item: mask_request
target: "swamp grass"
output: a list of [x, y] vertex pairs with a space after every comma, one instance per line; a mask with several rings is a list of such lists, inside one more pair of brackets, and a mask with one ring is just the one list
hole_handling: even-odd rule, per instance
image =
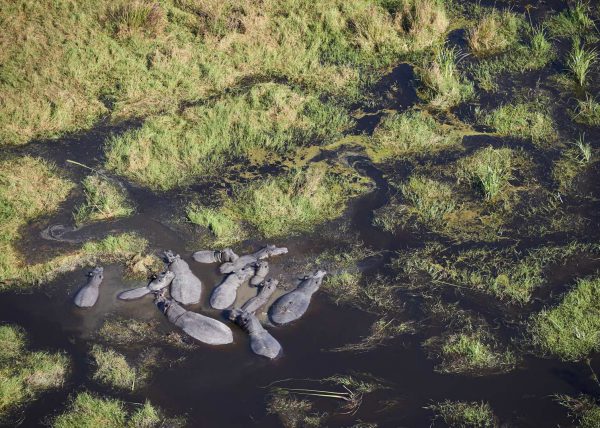
[[43, 351], [32, 351], [27, 348], [27, 336], [24, 330], [19, 327], [8, 325], [0, 325], [0, 378], [0, 422], [8, 423], [17, 410], [37, 398], [46, 391], [59, 388], [63, 385], [70, 370], [70, 362], [68, 357], [61, 353], [51, 353]]
[[581, 124], [592, 126], [600, 126], [600, 104], [591, 95], [586, 95], [586, 100], [577, 100], [577, 106], [574, 112], [571, 112], [574, 121]]
[[593, 159], [593, 151], [591, 145], [585, 142], [585, 138], [582, 134], [577, 141], [571, 144], [571, 146], [562, 151], [560, 158], [555, 161], [552, 170], [552, 176], [557, 185], [559, 191], [564, 194], [577, 194], [577, 179], [582, 173], [586, 171]]
[[[120, 400], [116, 399], [99, 397], [84, 391], [75, 396], [66, 411], [50, 421], [53, 428], [94, 428], [98, 427], [111, 428], [157, 428], [171, 422], [163, 418], [159, 410], [147, 401], [138, 407], [130, 409]], [[174, 425], [168, 426], [182, 426], [175, 421]]]
[[566, 37], [571, 38], [576, 37], [589, 38], [593, 40], [597, 38], [597, 30], [588, 2], [579, 0], [574, 3], [570, 4], [567, 9], [560, 13], [549, 18], [545, 24], [552, 36], [557, 37]]
[[577, 422], [578, 428], [594, 428], [600, 426], [600, 406], [597, 401], [593, 397], [584, 395], [583, 394], [575, 397], [564, 395], [557, 395], [556, 400], [563, 406], [567, 408], [572, 419]]
[[483, 57], [502, 53], [518, 42], [520, 29], [523, 24], [522, 18], [507, 10], [499, 11], [494, 8], [484, 13], [476, 25], [469, 29], [467, 35], [467, 42], [472, 53], [478, 57]]
[[442, 419], [449, 427], [456, 428], [494, 428], [498, 426], [498, 421], [489, 403], [472, 401], [474, 402], [444, 400], [425, 407], [435, 413], [435, 419]]
[[578, 280], [574, 287], [568, 292], [557, 306], [547, 308], [531, 317], [528, 323], [528, 331], [531, 344], [543, 355], [554, 356], [567, 361], [580, 361], [592, 353], [600, 351], [600, 277], [592, 277]]
[[6, 36], [2, 42], [0, 90], [3, 108], [0, 118], [0, 140], [7, 144], [23, 144], [31, 140], [56, 137], [68, 132], [89, 128], [103, 116], [108, 115], [113, 120], [147, 116], [174, 109], [182, 102], [199, 100], [259, 76], [286, 80], [318, 94], [355, 98], [371, 71], [391, 65], [400, 54], [425, 49], [441, 41], [448, 27], [448, 17], [442, 2], [434, 0], [402, 0], [395, 2], [359, 1], [329, 0], [315, 4], [292, 0], [280, 1], [270, 0], [257, 4], [242, 0], [196, 2], [188, 0], [155, 2], [140, 0], [134, 2], [95, 0], [73, 3], [67, 0], [43, 3], [31, 0], [21, 0], [7, 3], [0, 13]]
[[578, 39], [573, 41], [572, 48], [568, 55], [566, 62], [567, 69], [572, 76], [578, 86], [582, 89], [586, 87], [589, 73], [592, 66], [595, 62], [597, 58], [597, 54], [594, 48], [587, 49]]
[[94, 362], [95, 368], [92, 377], [94, 380], [114, 388], [133, 391], [140, 383], [140, 377], [135, 367], [130, 365], [124, 355], [119, 353], [113, 349], [103, 347], [95, 344], [90, 352], [90, 355]]
[[336, 218], [343, 212], [349, 199], [365, 191], [366, 187], [356, 174], [350, 170], [337, 172], [323, 164], [314, 164], [304, 169], [295, 169], [282, 175], [264, 179], [260, 182], [252, 183], [235, 188], [231, 197], [224, 198], [221, 206], [216, 208], [206, 207], [195, 204], [188, 206], [187, 214], [190, 220], [210, 230], [220, 245], [228, 245], [242, 240], [248, 226], [262, 236], [268, 238], [311, 231], [317, 224]]
[[76, 225], [81, 225], [88, 222], [113, 219], [120, 217], [126, 217], [132, 214], [135, 210], [131, 203], [127, 200], [127, 193], [119, 184], [99, 175], [92, 175], [85, 178], [82, 183], [85, 199], [83, 203], [75, 209], [73, 215]]
[[513, 150], [506, 148], [493, 148], [492, 146], [479, 150], [471, 156], [462, 159], [458, 162], [457, 169], [457, 179], [459, 183], [462, 179], [469, 183], [488, 200], [492, 200], [499, 196], [506, 189], [512, 176], [514, 165], [514, 155]]

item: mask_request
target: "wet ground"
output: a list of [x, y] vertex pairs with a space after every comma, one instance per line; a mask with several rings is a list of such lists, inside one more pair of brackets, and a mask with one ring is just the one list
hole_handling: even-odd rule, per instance
[[[316, 380], [339, 374], [364, 373], [383, 379], [388, 388], [365, 395], [358, 412], [344, 415], [336, 401], [325, 398], [314, 398], [315, 410], [328, 413], [327, 426], [351, 426], [360, 422], [375, 423], [382, 427], [425, 427], [431, 424], [432, 413], [424, 407], [441, 400], [487, 400], [504, 426], [533, 427], [572, 426], [566, 410], [555, 401], [554, 394], [588, 394], [597, 397], [600, 391], [586, 363], [568, 363], [526, 355], [514, 372], [479, 377], [436, 373], [421, 344], [427, 337], [424, 332], [399, 336], [368, 352], [330, 352], [334, 348], [358, 341], [367, 334], [377, 316], [348, 306], [334, 304], [324, 292], [317, 292], [305, 317], [289, 326], [268, 328], [282, 345], [285, 353], [275, 361], [268, 361], [251, 353], [247, 336], [234, 326], [234, 344], [218, 348], [199, 344], [192, 349], [163, 348], [167, 361], [154, 373], [146, 386], [133, 393], [119, 393], [92, 382], [88, 350], [97, 340], [97, 332], [106, 320], [122, 318], [156, 322], [165, 335], [173, 329], [148, 296], [136, 302], [121, 302], [115, 296], [124, 289], [140, 286], [142, 282], [123, 279], [122, 265], [105, 266], [105, 276], [98, 305], [86, 311], [72, 306], [72, 295], [85, 280], [85, 269], [71, 272], [42, 287], [25, 293], [3, 292], [0, 296], [0, 322], [19, 324], [30, 334], [32, 348], [64, 351], [72, 357], [73, 371], [65, 388], [45, 395], [28, 407], [19, 426], [36, 426], [62, 410], [74, 392], [86, 389], [136, 403], [148, 399], [171, 416], [184, 416], [189, 426], [281, 426], [276, 416], [266, 414], [265, 405], [271, 383], [279, 381], [288, 386], [314, 388]], [[376, 183], [376, 190], [353, 201], [343, 219], [326, 225], [318, 233], [271, 242], [289, 248], [289, 254], [272, 259], [272, 275], [291, 288], [296, 277], [309, 272], [296, 270], [317, 253], [340, 246], [335, 231], [343, 225], [369, 248], [383, 255], [365, 269], [365, 275], [388, 274], [386, 264], [393, 251], [421, 247], [425, 238], [414, 230], [403, 230], [393, 235], [372, 226], [373, 211], [387, 203], [393, 191], [388, 182], [388, 171], [381, 171], [360, 154], [349, 154], [345, 160]], [[222, 313], [209, 308], [208, 301], [212, 287], [221, 281], [216, 265], [201, 265], [190, 259], [197, 240], [188, 224], [180, 223], [186, 201], [199, 194], [208, 196], [222, 183], [208, 182], [179, 191], [157, 194], [129, 183], [124, 183], [138, 211], [130, 218], [87, 226], [71, 234], [76, 241], [95, 239], [125, 231], [136, 231], [149, 240], [152, 253], [170, 249], [181, 254], [204, 284], [202, 302], [190, 309], [224, 320]], [[102, 163], [102, 144], [109, 135], [140, 124], [128, 123], [117, 126], [98, 126], [94, 131], [49, 142], [34, 143], [13, 151], [17, 154], [31, 154], [52, 160], [78, 182], [90, 171], [66, 161], [71, 159], [97, 169]], [[417, 101], [411, 67], [403, 63], [388, 73], [374, 89], [379, 95], [371, 107], [356, 107], [356, 134], [371, 134], [387, 110], [403, 111]], [[71, 210], [83, 197], [75, 192], [56, 216], [39, 220], [28, 227], [18, 247], [35, 263], [81, 245], [41, 239], [40, 232], [50, 224], [71, 224]], [[496, 325], [500, 337], [515, 337], [515, 326], [501, 321], [511, 309], [494, 303], [490, 297], [445, 290], [441, 298], [477, 312]], [[550, 284], [535, 295], [534, 307], [538, 309], [561, 291], [574, 278], [597, 271], [599, 261], [583, 259], [552, 268]], [[587, 241], [597, 241], [600, 229], [597, 182], [599, 175], [597, 166], [585, 176], [583, 190], [592, 197], [570, 201], [570, 207], [583, 213], [589, 222], [582, 233]], [[397, 314], [399, 321], [420, 315], [419, 299], [407, 291], [398, 292], [404, 306]], [[520, 145], [509, 139], [479, 136], [465, 139], [466, 151], [486, 145]], [[502, 86], [536, 85], [551, 69], [526, 75], [516, 83], [502, 82]], [[524, 246], [566, 242], [574, 236], [562, 235], [524, 240]], [[409, 175], [412, 164], [393, 165], [395, 179]], [[510, 97], [510, 89], [504, 98], [488, 99], [484, 93], [480, 99], [482, 106], [498, 105]], [[255, 250], [267, 242], [248, 241], [237, 252]], [[462, 105], [454, 113], [468, 122], [471, 107]], [[242, 302], [256, 291], [244, 285], [237, 299]], [[533, 19], [555, 4], [543, 3], [532, 11]], [[320, 158], [334, 157], [353, 150], [344, 146], [334, 153], [322, 153]], [[596, 371], [600, 370], [600, 359], [594, 355], [589, 364]], [[136, 357], [141, 350], [133, 347], [127, 356]], [[597, 135], [591, 134], [589, 141], [598, 148]], [[524, 312], [516, 310], [512, 320], [519, 319]], [[517, 11], [526, 6], [516, 3]]]

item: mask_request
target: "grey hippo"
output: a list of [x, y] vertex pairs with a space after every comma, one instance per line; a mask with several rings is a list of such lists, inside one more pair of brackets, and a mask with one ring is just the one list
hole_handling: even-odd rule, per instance
[[243, 268], [251, 264], [255, 264], [259, 260], [287, 253], [289, 251], [284, 247], [277, 247], [274, 245], [267, 245], [267, 246], [252, 254], [238, 257], [235, 261], [222, 264], [219, 269], [222, 274], [234, 272]]
[[233, 262], [240, 257], [230, 248], [225, 249], [220, 251], [207, 250], [203, 250], [195, 252], [192, 256], [194, 260], [200, 263], [218, 263]]
[[103, 267], [95, 267], [92, 271], [87, 274], [89, 281], [79, 289], [74, 298], [74, 304], [79, 307], [85, 308], [94, 306], [98, 299], [99, 295], [99, 287], [103, 279]]
[[319, 270], [313, 275], [306, 276], [296, 289], [282, 296], [274, 302], [269, 311], [270, 318], [273, 323], [280, 325], [288, 323], [301, 317], [306, 311], [310, 303], [312, 295], [318, 290], [326, 273], [325, 271]]
[[210, 345], [219, 345], [228, 344], [233, 342], [233, 335], [231, 329], [226, 325], [219, 321], [194, 312], [188, 311], [173, 300], [164, 296], [164, 291], [156, 293], [155, 302], [157, 306], [166, 316], [169, 321], [184, 331], [184, 332], [197, 340]]
[[256, 269], [253, 277], [251, 278], [250, 283], [251, 286], [257, 286], [261, 284], [265, 279], [269, 272], [269, 265], [267, 261], [261, 260], [256, 263]]
[[226, 309], [234, 303], [237, 295], [237, 291], [244, 281], [245, 281], [253, 275], [254, 271], [253, 267], [245, 267], [240, 270], [229, 274], [213, 291], [210, 298], [210, 305], [215, 309]]
[[198, 303], [200, 301], [202, 285], [200, 279], [195, 276], [187, 263], [180, 256], [175, 254], [171, 251], [167, 251], [164, 253], [166, 259], [169, 264], [168, 269], [176, 275], [171, 284], [171, 296], [178, 302], [185, 305], [194, 304]]
[[258, 355], [273, 359], [280, 355], [282, 348], [280, 344], [261, 324], [254, 314], [236, 308], [231, 311], [229, 315], [229, 318], [241, 327], [245, 331], [250, 335], [250, 345], [253, 352]]
[[276, 289], [279, 282], [277, 279], [270, 278], [264, 282], [257, 295], [257, 296], [250, 298], [241, 308], [242, 310], [252, 314], [265, 305], [270, 297]]
[[131, 289], [120, 293], [117, 297], [121, 300], [132, 300], [140, 298], [150, 293], [159, 291], [169, 286], [175, 277], [175, 273], [171, 271], [164, 271], [159, 274], [153, 279], [150, 282], [147, 286]]

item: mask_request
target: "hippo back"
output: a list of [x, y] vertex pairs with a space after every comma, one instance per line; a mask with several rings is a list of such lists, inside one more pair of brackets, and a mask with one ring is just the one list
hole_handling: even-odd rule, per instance
[[293, 321], [301, 317], [306, 311], [310, 302], [310, 296], [300, 290], [295, 290], [282, 296], [271, 306], [269, 313], [270, 319], [276, 324], [282, 325]]
[[76, 306], [83, 307], [91, 307], [95, 305], [99, 296], [99, 287], [103, 279], [103, 268], [97, 266], [93, 271], [89, 273], [89, 278], [87, 282], [76, 294], [74, 298], [74, 302]]
[[231, 329], [223, 323], [217, 320], [193, 312], [187, 311], [175, 320], [175, 324], [179, 327], [186, 333], [197, 340], [210, 345], [218, 345], [233, 343], [233, 335]]
[[195, 304], [200, 301], [202, 285], [200, 279], [195, 276], [185, 261], [179, 258], [170, 264], [169, 268], [175, 275], [175, 276], [171, 284], [171, 296], [177, 301], [182, 304]]

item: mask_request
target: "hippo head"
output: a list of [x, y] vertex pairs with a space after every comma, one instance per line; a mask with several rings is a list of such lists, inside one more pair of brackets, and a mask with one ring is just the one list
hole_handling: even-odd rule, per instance
[[171, 271], [167, 270], [158, 274], [155, 278], [162, 282], [162, 281], [167, 280], [171, 280], [175, 278], [175, 273]]
[[166, 314], [168, 310], [172, 303], [171, 299], [169, 299], [165, 296], [164, 289], [163, 291], [155, 293], [155, 296], [154, 303], [163, 314]]
[[179, 258], [181, 257], [170, 250], [168, 250], [164, 252], [164, 255], [165, 259], [168, 263], [172, 263]]
[[236, 308], [231, 310], [228, 316], [230, 320], [234, 322], [244, 329], [248, 328], [251, 322], [251, 315], [247, 312], [241, 309]]
[[275, 256], [283, 254], [286, 254], [289, 250], [285, 247], [278, 247], [272, 244], [270, 244], [265, 247], [265, 251], [271, 258], [271, 256]]
[[326, 271], [322, 270], [319, 270], [312, 276], [317, 279], [321, 279], [326, 275]]
[[222, 250], [221, 255], [222, 261], [227, 262], [233, 262], [239, 258], [239, 256], [230, 248], [226, 248]]
[[254, 268], [251, 266], [246, 266], [235, 273], [237, 274], [237, 275], [240, 280], [244, 281], [250, 277], [254, 275]]
[[93, 277], [98, 277], [102, 278], [103, 276], [103, 267], [95, 267], [93, 270], [88, 273], [88, 276]]
[[264, 289], [266, 291], [270, 291], [270, 292], [274, 291], [277, 287], [279, 283], [278, 279], [270, 278], [263, 282], [263, 286], [262, 289]]

